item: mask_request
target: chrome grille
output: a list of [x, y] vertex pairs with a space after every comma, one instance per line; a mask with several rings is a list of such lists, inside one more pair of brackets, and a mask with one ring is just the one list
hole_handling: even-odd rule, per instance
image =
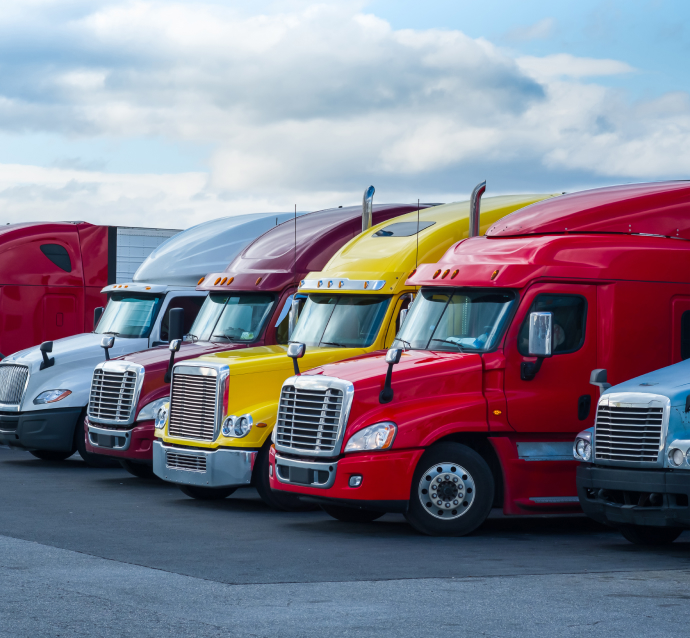
[[206, 471], [206, 456], [203, 455], [166, 451], [166, 467], [172, 469], [191, 471], [205, 473]]
[[604, 403], [598, 405], [595, 427], [595, 456], [596, 460], [620, 461], [657, 462], [663, 432], [664, 416], [664, 407], [644, 405], [635, 406], [628, 404], [618, 406]]
[[294, 385], [284, 385], [282, 389], [276, 426], [276, 443], [283, 449], [287, 448], [299, 451], [327, 453], [334, 452], [338, 438], [341, 415], [343, 407], [343, 391], [335, 388], [322, 389], [307, 389], [299, 388]]
[[198, 440], [211, 441], [215, 439], [215, 433], [217, 406], [217, 377], [204, 375], [178, 373], [173, 375], [169, 424], [168, 433], [172, 436]]
[[19, 365], [7, 364], [0, 366], [0, 404], [11, 405], [17, 405], [21, 403], [28, 378], [28, 367]]
[[91, 387], [88, 409], [88, 417], [97, 422], [103, 421], [113, 423], [133, 423], [133, 411], [136, 407], [137, 398], [137, 383], [138, 379], [136, 371], [132, 370], [120, 371], [108, 369], [104, 367], [97, 367], [94, 371]]

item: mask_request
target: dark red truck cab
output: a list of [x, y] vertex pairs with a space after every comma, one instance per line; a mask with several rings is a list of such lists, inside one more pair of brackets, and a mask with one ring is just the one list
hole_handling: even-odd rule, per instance
[[[298, 283], [310, 272], [321, 270], [335, 252], [363, 230], [363, 207], [352, 206], [329, 209], [303, 215], [294, 220], [287, 221], [268, 231], [245, 248], [222, 273], [209, 273], [196, 289], [210, 292], [189, 334], [175, 355], [175, 362], [216, 352], [251, 347], [287, 344], [291, 325], [296, 321], [300, 299], [295, 299]], [[152, 444], [154, 436], [154, 418], [159, 407], [169, 400], [170, 384], [164, 380], [170, 359], [170, 352], [165, 346], [113, 359], [111, 365], [117, 367], [121, 362], [140, 367], [143, 382], [133, 398], [131, 410], [117, 422], [94, 422], [90, 409], [87, 413], [87, 428], [102, 433], [106, 428], [112, 436], [87, 436], [87, 451], [118, 458], [126, 469], [137, 476], [152, 476]], [[234, 342], [220, 336], [213, 336], [215, 329], [206, 327], [215, 303], [232, 303], [233, 298], [239, 303], [257, 303], [263, 298], [268, 311], [256, 333], [249, 338]], [[371, 226], [418, 209], [417, 205], [373, 205]], [[105, 445], [96, 445], [95, 441], [104, 441]], [[430, 204], [421, 204], [419, 208], [427, 208]], [[205, 334], [192, 336], [203, 330]]]
[[[486, 519], [492, 507], [502, 507], [506, 515], [579, 512], [572, 444], [577, 433], [593, 424], [602, 381], [614, 384], [681, 360], [681, 343], [690, 337], [690, 322], [680, 320], [690, 309], [690, 181], [621, 186], [574, 193], [534, 204], [500, 220], [482, 237], [473, 237], [453, 245], [439, 263], [421, 265], [407, 281], [421, 287], [391, 350], [317, 368], [285, 381], [275, 433], [280, 441], [271, 451], [271, 487], [320, 503], [328, 513], [342, 520], [374, 520], [386, 512], [401, 512], [419, 532], [436, 535], [462, 535], [472, 532]], [[320, 432], [336, 432], [335, 445], [324, 446]]]

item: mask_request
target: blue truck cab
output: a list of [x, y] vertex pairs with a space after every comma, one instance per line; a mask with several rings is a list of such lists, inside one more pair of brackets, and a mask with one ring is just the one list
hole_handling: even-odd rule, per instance
[[632, 379], [612, 387], [598, 379], [602, 393], [598, 402], [594, 427], [579, 433], [572, 448], [575, 458], [581, 462], [577, 472], [577, 490], [581, 506], [587, 515], [598, 521], [618, 528], [627, 540], [640, 545], [660, 545], [672, 542], [686, 529], [690, 529], [690, 359]]

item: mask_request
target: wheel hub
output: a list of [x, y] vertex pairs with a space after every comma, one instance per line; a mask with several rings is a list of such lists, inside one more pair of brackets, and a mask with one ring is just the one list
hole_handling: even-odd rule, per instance
[[475, 484], [473, 478], [466, 469], [459, 465], [451, 463], [440, 463], [429, 468], [422, 476], [418, 489], [418, 496], [424, 508], [428, 513], [436, 518], [450, 520], [458, 518], [466, 513], [471, 507], [475, 497]]

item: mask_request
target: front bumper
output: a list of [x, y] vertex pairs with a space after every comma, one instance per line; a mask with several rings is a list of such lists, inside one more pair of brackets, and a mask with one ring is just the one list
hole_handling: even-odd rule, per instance
[[225, 449], [207, 450], [196, 448], [185, 448], [165, 445], [160, 441], [153, 441], [153, 470], [158, 477], [173, 483], [214, 488], [243, 486], [251, 483], [253, 469], [258, 451], [236, 450]]
[[[277, 453], [272, 446], [269, 458], [270, 467], [269, 476], [272, 489], [297, 494], [314, 501], [380, 511], [399, 512], [406, 511], [410, 495], [412, 477], [418, 461], [425, 450], [417, 449], [372, 453], [357, 453], [336, 459], [293, 457]], [[360, 487], [349, 487], [349, 479], [356, 474], [362, 476]]]
[[[690, 527], [690, 472], [663, 470], [645, 470], [605, 467], [582, 463], [577, 470], [577, 489], [581, 507], [588, 516], [602, 523], [617, 526], [628, 524], [646, 526]], [[651, 504], [649, 497], [653, 494], [659, 495], [661, 504]]]
[[79, 424], [79, 419], [83, 411], [82, 407], [39, 410], [33, 412], [7, 413], [0, 413], [0, 444], [32, 450], [69, 451], [74, 449], [74, 439], [75, 429]]
[[135, 427], [128, 430], [120, 430], [107, 428], [95, 423], [91, 423], [87, 418], [86, 422], [88, 433], [86, 441], [87, 452], [151, 464], [153, 459], [152, 445], [154, 440], [155, 426], [153, 421], [145, 421], [137, 423]]

